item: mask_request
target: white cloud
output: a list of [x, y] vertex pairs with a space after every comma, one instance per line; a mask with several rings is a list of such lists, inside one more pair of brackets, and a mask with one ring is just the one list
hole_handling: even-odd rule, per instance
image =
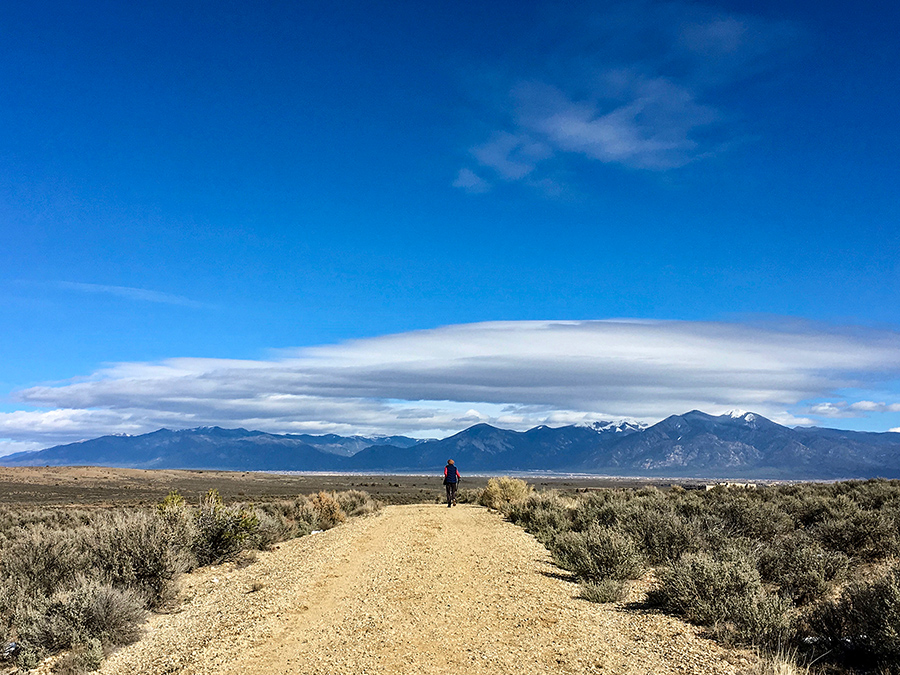
[[839, 329], [808, 325], [764, 326], [725, 323], [622, 321], [525, 321], [459, 325], [279, 352], [266, 360], [175, 358], [158, 363], [120, 363], [68, 384], [28, 388], [14, 393], [15, 399], [36, 409], [0, 414], [0, 439], [50, 444], [111, 433], [141, 433], [161, 427], [240, 426], [278, 432], [405, 433], [421, 436], [445, 435], [481, 420], [516, 428], [624, 417], [650, 422], [695, 408], [718, 414], [735, 408], [754, 411], [783, 423], [809, 424], [809, 416], [831, 418], [898, 409], [900, 404], [863, 401], [854, 404], [826, 402], [842, 389], [880, 386], [900, 377], [900, 334], [884, 331]]
[[849, 418], [855, 416], [848, 408], [847, 404], [844, 402], [835, 403], [831, 402], [823, 402], [811, 406], [807, 409], [809, 413], [817, 416], [831, 419], [844, 418]]
[[63, 281], [57, 284], [59, 288], [85, 293], [112, 295], [130, 300], [175, 305], [198, 308], [204, 305], [185, 297], [146, 289], [127, 287]]
[[542, 55], [526, 72], [519, 63], [496, 66], [500, 75], [481, 79], [501, 92], [492, 91], [480, 116], [495, 119], [487, 140], [469, 149], [479, 171], [493, 172], [495, 178], [535, 185], [548, 176], [555, 183], [558, 167], [574, 157], [645, 170], [663, 171], [677, 168], [725, 149], [742, 135], [733, 124], [733, 116], [716, 103], [718, 91], [773, 67], [774, 57], [783, 47], [797, 42], [799, 31], [788, 23], [729, 13], [695, 3], [627, 0], [584, 16], [567, 9], [567, 20], [557, 20], [554, 28], [560, 33], [551, 50], [543, 40], [529, 50]]
[[5, 456], [15, 453], [39, 450], [46, 446], [45, 444], [37, 442], [15, 441], [0, 438], [0, 456]]
[[812, 414], [830, 418], [847, 418], [864, 417], [868, 413], [900, 412], [900, 404], [888, 404], [884, 402], [878, 402], [866, 400], [849, 403], [845, 401], [829, 402], [823, 402], [810, 406], [807, 410]]
[[[699, 104], [688, 89], [664, 77], [648, 77], [639, 72], [621, 70], [606, 74], [607, 86], [615, 89], [621, 102], [610, 104], [595, 100], [576, 100], [556, 88], [537, 83], [520, 84], [513, 92], [517, 101], [519, 126], [529, 135], [528, 145], [545, 149], [537, 160], [552, 157], [551, 147], [558, 151], [580, 154], [594, 160], [645, 169], [666, 169], [682, 166], [697, 157], [699, 145], [691, 136], [693, 131], [715, 121], [719, 115], [712, 109]], [[476, 158], [488, 166], [496, 167], [475, 153]]]
[[472, 153], [482, 166], [491, 168], [503, 178], [509, 180], [516, 180], [524, 178], [532, 172], [539, 161], [548, 158], [552, 153], [550, 149], [546, 144], [533, 140], [527, 135], [515, 135], [508, 133], [502, 132], [494, 135], [487, 143], [472, 149]]
[[491, 190], [491, 185], [467, 167], [459, 170], [457, 177], [452, 184], [455, 187], [460, 188], [472, 194], [482, 194]]
[[881, 412], [885, 411], [887, 407], [884, 402], [861, 401], [850, 404], [848, 407], [850, 410], [866, 412]]

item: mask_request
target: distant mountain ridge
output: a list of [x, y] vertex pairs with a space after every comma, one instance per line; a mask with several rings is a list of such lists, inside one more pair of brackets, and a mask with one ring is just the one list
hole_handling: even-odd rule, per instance
[[881, 477], [900, 478], [900, 433], [869, 433], [820, 428], [788, 428], [754, 413], [737, 412], [716, 416], [697, 411], [671, 416], [651, 426], [628, 422], [602, 422], [553, 428], [543, 425], [521, 432], [479, 424], [441, 440], [421, 440], [400, 436], [378, 437], [294, 434], [282, 435], [256, 431], [210, 427], [172, 431], [165, 429], [138, 436], [108, 436], [0, 458], [0, 466], [71, 465], [97, 465], [146, 469], [167, 468], [239, 470], [402, 472], [438, 471], [451, 456], [465, 472], [541, 471], [640, 476], [828, 479]]
[[402, 436], [382, 436], [366, 437], [357, 435], [345, 437], [334, 434], [319, 435], [299, 434], [288, 434], [287, 438], [295, 439], [326, 452], [344, 456], [351, 456], [368, 447], [379, 445], [390, 445], [402, 448], [410, 447], [426, 441]]

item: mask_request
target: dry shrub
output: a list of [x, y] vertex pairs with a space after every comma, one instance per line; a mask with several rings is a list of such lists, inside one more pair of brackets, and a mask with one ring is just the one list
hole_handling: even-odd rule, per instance
[[[253, 511], [257, 521], [257, 527], [247, 541], [251, 547], [261, 550], [270, 550], [276, 543], [301, 536], [296, 525], [279, 513], [273, 513], [267, 509], [257, 507]], [[308, 534], [308, 531], [303, 533]]]
[[139, 625], [145, 616], [143, 599], [139, 593], [132, 589], [117, 588], [95, 580], [85, 580], [73, 590], [69, 600], [70, 605], [79, 608], [81, 620], [87, 633], [92, 637], [98, 638], [104, 646], [110, 646], [127, 644], [137, 639], [140, 633]]
[[301, 494], [293, 503], [294, 514], [293, 517], [296, 523], [305, 523], [307, 527], [307, 534], [316, 528], [318, 516], [317, 511], [309, 497]]
[[14, 658], [20, 668], [34, 668], [45, 656], [63, 649], [71, 651], [55, 665], [57, 672], [78, 673], [98, 667], [104, 650], [134, 640], [147, 608], [158, 608], [170, 597], [177, 575], [197, 565], [223, 561], [252, 546], [265, 547], [285, 539], [310, 533], [315, 528], [329, 528], [347, 519], [342, 504], [359, 516], [379, 507], [366, 493], [355, 491], [339, 494], [326, 493], [255, 507], [237, 504], [226, 506], [217, 492], [212, 489], [195, 509], [173, 491], [154, 509], [85, 510], [0, 508], [0, 640], [7, 649], [0, 658]]
[[723, 551], [722, 557], [714, 557], [707, 553], [687, 554], [670, 566], [660, 571], [660, 586], [650, 594], [650, 601], [697, 624], [715, 627], [717, 636], [722, 640], [765, 645], [785, 644], [791, 630], [790, 602], [783, 598], [766, 594], [757, 570], [739, 550]]
[[101, 666], [105, 656], [103, 647], [98, 639], [92, 638], [84, 644], [77, 645], [54, 664], [52, 670], [55, 675], [80, 675], [97, 670]]
[[627, 592], [627, 588], [624, 581], [616, 579], [602, 579], [595, 581], [588, 581], [581, 584], [581, 597], [589, 601], [597, 603], [605, 603], [618, 602], [625, 599]]
[[182, 532], [174, 533], [169, 524], [158, 514], [151, 511], [134, 510], [98, 515], [93, 528], [80, 530], [89, 539], [82, 544], [89, 553], [90, 562], [98, 576], [113, 586], [131, 589], [146, 599], [148, 607], [158, 607], [172, 597], [174, 578], [195, 566], [195, 558], [186, 547], [187, 543]]
[[0, 545], [4, 545], [7, 540], [15, 539], [22, 528], [32, 525], [41, 524], [50, 529], [65, 529], [70, 530], [82, 525], [89, 525], [97, 511], [82, 509], [74, 509], [66, 507], [54, 508], [24, 508], [9, 506], [0, 506]]
[[[79, 530], [56, 530], [39, 523], [23, 527], [16, 538], [6, 545], [0, 558], [0, 577], [5, 581], [4, 586], [15, 591], [17, 595], [49, 595], [57, 589], [69, 583], [77, 574], [90, 568], [90, 551], [81, 547], [84, 539]], [[0, 599], [0, 603], [7, 606], [9, 599]]]
[[809, 617], [810, 624], [815, 634], [823, 641], [825, 646], [839, 654], [849, 663], [877, 669], [881, 673], [900, 674], [900, 564], [896, 564], [886, 575], [874, 581], [855, 583], [846, 588], [838, 600], [820, 604]]
[[309, 498], [300, 494], [296, 499], [274, 502], [269, 502], [261, 505], [256, 508], [285, 522], [292, 528], [292, 536], [287, 538], [305, 536], [317, 527], [317, 521], [318, 515]]
[[377, 511], [382, 507], [368, 493], [356, 490], [352, 490], [336, 493], [335, 498], [341, 508], [348, 517], [356, 517], [370, 514]]
[[132, 589], [143, 597], [151, 608], [168, 598], [171, 582], [175, 576], [191, 567], [194, 558], [183, 548], [184, 542], [173, 537], [170, 527], [158, 513], [144, 511], [97, 512], [91, 525], [78, 527], [73, 530], [52, 530], [41, 524], [25, 527], [14, 542], [5, 546], [0, 561], [0, 578], [5, 581], [4, 586], [14, 588], [20, 597], [42, 595], [48, 596], [60, 589], [70, 587], [79, 576], [94, 576], [118, 588]]
[[[478, 504], [481, 496], [482, 490], [473, 488], [466, 488], [464, 489], [458, 489], [456, 496], [457, 502], [463, 504]], [[445, 503], [446, 499], [445, 495], [440, 495], [438, 499], [437, 503]]]
[[206, 494], [195, 514], [196, 534], [192, 547], [194, 553], [200, 565], [215, 564], [231, 559], [239, 552], [245, 548], [245, 543], [256, 531], [259, 525], [256, 513], [236, 505], [229, 507], [224, 505], [218, 491], [213, 489]]
[[849, 560], [847, 556], [841, 553], [823, 549], [819, 543], [801, 531], [778, 538], [769, 546], [762, 548], [758, 556], [757, 567], [764, 581], [777, 584], [781, 594], [790, 598], [798, 605], [808, 604], [824, 597], [835, 581], [843, 577], [848, 568]]
[[138, 625], [145, 615], [143, 600], [134, 591], [118, 589], [94, 579], [80, 578], [71, 590], [60, 590], [49, 596], [38, 596], [27, 599], [19, 609], [17, 620], [17, 633], [21, 651], [16, 659], [20, 667], [29, 668], [46, 655], [61, 650], [84, 647], [94, 640], [103, 645], [121, 645], [135, 640], [139, 634]]
[[562, 498], [556, 491], [531, 492], [525, 499], [513, 502], [507, 507], [506, 515], [510, 521], [524, 528], [547, 546], [561, 533], [571, 529], [573, 509], [570, 503]]
[[321, 492], [308, 497], [300, 495], [296, 499], [265, 503], [251, 508], [258, 521], [257, 528], [247, 542], [260, 549], [267, 549], [277, 542], [307, 535], [315, 529], [328, 529], [346, 521], [348, 517], [358, 517], [377, 512], [382, 505], [365, 492], [356, 490], [340, 492]]
[[332, 493], [322, 491], [313, 495], [309, 499], [311, 505], [316, 513], [316, 521], [319, 529], [329, 529], [343, 523], [348, 519], [340, 504]]
[[743, 672], [743, 675], [809, 675], [810, 671], [809, 667], [798, 665], [798, 656], [797, 652], [787, 651], [782, 647], [770, 652], [764, 652], [760, 654], [758, 659], [749, 670]]
[[633, 540], [616, 529], [594, 525], [584, 532], [569, 531], [559, 534], [550, 545], [550, 550], [555, 562], [561, 567], [571, 571], [584, 580], [619, 579], [638, 579], [644, 571], [644, 561]]
[[481, 505], [497, 510], [503, 511], [512, 503], [525, 498], [533, 492], [533, 486], [527, 484], [524, 480], [506, 477], [491, 478], [482, 492], [479, 501]]

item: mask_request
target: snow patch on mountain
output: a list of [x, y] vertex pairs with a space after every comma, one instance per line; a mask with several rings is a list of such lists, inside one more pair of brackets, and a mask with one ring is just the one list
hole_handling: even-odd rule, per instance
[[591, 429], [601, 434], [611, 433], [620, 434], [627, 434], [641, 431], [647, 428], [647, 425], [633, 420], [620, 420], [616, 421], [607, 421], [587, 422], [578, 424], [577, 426]]
[[733, 419], [739, 419], [748, 422], [752, 422], [756, 421], [757, 417], [754, 413], [743, 411], [744, 410], [735, 409], [726, 412], [722, 417], [729, 417]]

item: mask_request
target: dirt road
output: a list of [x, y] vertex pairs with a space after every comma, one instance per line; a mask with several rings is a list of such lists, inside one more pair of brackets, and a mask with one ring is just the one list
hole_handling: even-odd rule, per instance
[[579, 588], [552, 565], [545, 549], [526, 533], [485, 509], [463, 505], [450, 509], [436, 505], [390, 506], [375, 516], [358, 519], [330, 531], [287, 542], [245, 567], [229, 566], [199, 570], [184, 580], [180, 612], [151, 617], [145, 638], [111, 656], [101, 673], [129, 675], [170, 673], [249, 674], [361, 674], [538, 673], [695, 674], [744, 672], [753, 659], [747, 653], [725, 650], [697, 635], [695, 629], [671, 618], [614, 605], [596, 605], [577, 598]]

